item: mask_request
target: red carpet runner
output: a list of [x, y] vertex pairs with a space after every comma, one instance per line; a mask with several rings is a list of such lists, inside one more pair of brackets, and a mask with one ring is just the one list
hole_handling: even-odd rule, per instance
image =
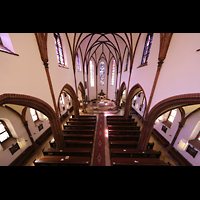
[[91, 165], [96, 166], [105, 166], [105, 138], [104, 121], [104, 114], [99, 114], [99, 117], [97, 125], [96, 137], [94, 151], [94, 155], [93, 164]]

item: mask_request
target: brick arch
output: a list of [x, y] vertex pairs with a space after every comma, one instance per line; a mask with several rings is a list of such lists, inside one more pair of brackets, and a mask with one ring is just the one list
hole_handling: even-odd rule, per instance
[[126, 85], [124, 81], [121, 85], [121, 86], [117, 93], [116, 105], [119, 106], [120, 104], [120, 100], [122, 96], [123, 91], [126, 89]]
[[78, 98], [74, 90], [71, 85], [67, 84], [65, 85], [64, 85], [60, 92], [57, 103], [57, 106], [59, 106], [59, 100], [62, 92], [66, 92], [72, 97], [72, 101], [74, 112], [75, 117], [78, 117], [79, 115], [79, 103]]
[[128, 119], [129, 112], [131, 107], [132, 101], [132, 100], [135, 95], [136, 94], [141, 91], [143, 91], [144, 96], [145, 100], [145, 107], [147, 106], [146, 103], [147, 102], [145, 93], [142, 87], [138, 82], [137, 84], [132, 87], [128, 94], [126, 101], [125, 107], [124, 118], [127, 118]]
[[64, 144], [61, 138], [62, 134], [62, 130], [60, 124], [59, 119], [56, 114], [54, 110], [51, 107], [51, 106], [42, 100], [38, 98], [27, 95], [21, 94], [14, 94], [7, 93], [0, 95], [0, 105], [7, 104], [13, 104], [25, 106], [34, 108], [34, 109], [38, 110], [46, 115], [49, 119], [49, 120], [51, 127], [52, 133], [54, 137], [56, 144], [56, 146], [58, 149], [62, 149]]
[[152, 132], [154, 123], [157, 118], [161, 115], [170, 110], [180, 107], [190, 105], [200, 104], [200, 93], [192, 93], [188, 94], [179, 95], [171, 97], [170, 97], [161, 101], [154, 106], [147, 115], [144, 121], [139, 140], [138, 145], [138, 150], [141, 151], [145, 151]]

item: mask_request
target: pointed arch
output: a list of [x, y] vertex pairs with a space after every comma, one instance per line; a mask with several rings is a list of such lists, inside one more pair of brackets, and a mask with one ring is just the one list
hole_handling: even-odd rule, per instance
[[51, 127], [52, 133], [54, 137], [57, 149], [63, 149], [64, 147], [64, 140], [62, 140], [62, 130], [60, 124], [59, 119], [54, 111], [52, 108], [50, 108], [52, 107], [42, 100], [38, 98], [27, 95], [19, 94], [14, 94], [7, 93], [0, 95], [0, 105], [7, 104], [13, 104], [25, 106], [33, 108], [45, 114], [49, 119], [49, 120]]
[[126, 85], [125, 82], [123, 82], [120, 87], [118, 91], [117, 92], [116, 105], [119, 106], [120, 102], [120, 100], [122, 96], [123, 91], [126, 89]]
[[67, 84], [65, 85], [64, 85], [60, 92], [57, 102], [57, 106], [59, 106], [59, 100], [62, 92], [66, 92], [72, 97], [72, 101], [74, 112], [75, 117], [78, 117], [79, 115], [79, 105], [78, 98], [74, 90], [71, 85]]
[[78, 89], [81, 91], [82, 97], [83, 102], [85, 102], [85, 89], [82, 82], [79, 82]]
[[200, 93], [192, 93], [188, 94], [179, 95], [171, 97], [170, 97], [161, 101], [154, 106], [150, 111], [146, 117], [144, 121], [142, 130], [140, 136], [138, 144], [138, 150], [141, 151], [145, 151], [152, 132], [154, 123], [157, 118], [166, 112], [170, 110], [184, 106], [199, 104], [200, 104]]
[[145, 100], [145, 107], [147, 106], [146, 103], [147, 102], [145, 93], [142, 87], [138, 82], [137, 84], [132, 87], [128, 94], [126, 101], [125, 107], [124, 118], [127, 118], [128, 119], [129, 112], [131, 107], [132, 101], [132, 100], [135, 95], [136, 94], [141, 91], [143, 91], [144, 96]]

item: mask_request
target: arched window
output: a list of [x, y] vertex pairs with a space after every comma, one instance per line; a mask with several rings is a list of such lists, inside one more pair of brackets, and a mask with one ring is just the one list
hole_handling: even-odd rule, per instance
[[105, 63], [102, 61], [100, 64], [100, 68], [99, 71], [100, 69], [99, 75], [100, 73], [100, 86], [104, 86], [105, 76]]
[[177, 112], [177, 109], [173, 109], [175, 110], [171, 110], [169, 114], [168, 119], [169, 122], [173, 123], [174, 120]]
[[76, 55], [77, 69], [80, 73], [81, 70], [80, 59], [78, 53]]
[[112, 68], [111, 81], [111, 86], [115, 85], [114, 84], [114, 80], [115, 70], [115, 60], [113, 60], [112, 64]]
[[18, 56], [19, 56], [19, 55], [15, 53], [13, 48], [11, 40], [8, 33], [0, 33], [0, 52], [3, 52]]
[[94, 87], [94, 65], [92, 60], [90, 60], [90, 81], [91, 87]]
[[151, 46], [153, 38], [153, 33], [148, 33], [146, 39], [144, 48], [143, 53], [141, 64], [142, 65], [143, 65], [147, 64], [149, 55], [150, 53]]
[[130, 55], [128, 51], [127, 56], [125, 69], [124, 71], [127, 71], [128, 67], [128, 65]]
[[32, 118], [34, 122], [38, 120], [39, 120], [38, 114], [36, 110], [32, 108], [30, 108], [30, 113]]
[[58, 63], [60, 67], [65, 67], [64, 55], [63, 52], [61, 40], [60, 35], [59, 33], [54, 33], [54, 38], [56, 50]]
[[0, 120], [0, 143], [2, 143], [11, 137], [12, 137], [12, 136], [6, 124], [3, 120]]

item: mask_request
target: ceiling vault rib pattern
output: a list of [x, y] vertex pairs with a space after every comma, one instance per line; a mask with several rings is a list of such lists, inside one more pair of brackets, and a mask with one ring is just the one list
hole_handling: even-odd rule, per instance
[[[70, 48], [72, 51], [72, 55], [73, 65], [75, 65], [75, 60], [78, 49], [81, 53], [82, 64], [83, 62], [88, 68], [88, 63], [92, 58], [95, 62], [95, 66], [98, 67], [98, 65], [102, 59], [104, 59], [106, 63], [107, 67], [109, 67], [109, 65], [112, 59], [115, 59], [116, 63], [117, 71], [121, 70], [123, 63], [126, 50], [126, 48], [131, 56], [132, 54], [132, 34], [130, 33], [78, 33], [74, 33], [73, 36], [73, 41], [71, 38], [71, 44], [69, 44]], [[69, 42], [69, 37], [68, 40]], [[120, 65], [120, 70], [119, 68]]]

